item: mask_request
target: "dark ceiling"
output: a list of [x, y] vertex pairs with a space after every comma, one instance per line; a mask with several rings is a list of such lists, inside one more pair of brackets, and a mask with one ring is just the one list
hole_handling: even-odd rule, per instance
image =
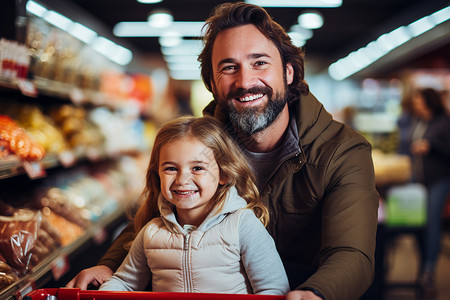
[[[305, 45], [307, 56], [317, 58], [325, 64], [331, 63], [375, 39], [382, 34], [390, 31], [402, 25], [406, 25], [426, 15], [434, 12], [449, 5], [449, 1], [445, 0], [343, 0], [343, 5], [338, 8], [316, 8], [324, 16], [324, 26], [313, 31], [314, 35]], [[164, 8], [172, 12], [175, 21], [204, 21], [216, 5], [227, 1], [211, 0], [165, 0], [157, 4], [142, 4], [134, 0], [66, 0], [81, 8], [94, 17], [108, 29], [112, 35], [113, 26], [122, 21], [145, 21], [150, 11], [156, 8]], [[295, 24], [298, 16], [305, 8], [267, 8], [272, 17], [286, 29]], [[157, 38], [144, 38], [126, 38], [124, 41], [143, 54], [151, 53], [159, 53], [159, 46]]]

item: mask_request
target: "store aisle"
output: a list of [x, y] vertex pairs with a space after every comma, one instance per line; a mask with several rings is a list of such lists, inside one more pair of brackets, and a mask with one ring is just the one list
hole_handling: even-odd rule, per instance
[[[412, 286], [416, 279], [417, 275], [419, 260], [419, 256], [416, 241], [413, 235], [406, 234], [397, 237], [392, 247], [392, 251], [388, 254], [386, 258], [389, 262], [389, 269], [386, 278], [386, 283], [390, 286], [386, 290], [384, 300], [400, 300], [421, 299]], [[450, 232], [446, 231], [443, 237], [443, 248], [438, 263], [436, 283], [438, 295], [432, 300], [446, 300], [450, 299]]]

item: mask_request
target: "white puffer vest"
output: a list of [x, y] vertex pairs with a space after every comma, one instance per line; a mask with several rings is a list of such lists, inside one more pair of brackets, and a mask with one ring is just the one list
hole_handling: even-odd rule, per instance
[[152, 220], [145, 228], [144, 248], [147, 261], [152, 273], [152, 290], [156, 292], [160, 291], [216, 293], [238, 293], [243, 294], [252, 293], [252, 288], [245, 274], [240, 255], [239, 234], [239, 220], [242, 212], [241, 208], [245, 207], [247, 203], [237, 195], [236, 189], [232, 189], [222, 211], [218, 213], [213, 211], [197, 229], [189, 234], [177, 223], [170, 203], [161, 196], [159, 200], [160, 210], [163, 217]]

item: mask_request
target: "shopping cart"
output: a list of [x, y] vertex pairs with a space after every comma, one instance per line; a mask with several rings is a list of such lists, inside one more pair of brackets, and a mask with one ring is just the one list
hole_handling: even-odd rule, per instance
[[107, 300], [123, 300], [127, 299], [136, 300], [146, 299], [157, 300], [210, 300], [281, 300], [285, 299], [285, 296], [279, 295], [263, 295], [241, 294], [188, 293], [178, 293], [146, 292], [117, 292], [109, 291], [87, 290], [81, 290], [78, 288], [50, 288], [46, 289], [38, 289], [31, 292], [24, 296], [22, 300]]

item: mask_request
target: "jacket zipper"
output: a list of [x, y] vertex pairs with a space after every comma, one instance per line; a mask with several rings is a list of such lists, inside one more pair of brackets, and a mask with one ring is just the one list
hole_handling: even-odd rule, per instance
[[184, 237], [183, 266], [182, 265], [184, 279], [185, 287], [185, 292], [189, 292], [189, 293], [193, 292], [192, 289], [192, 279], [190, 265], [190, 253], [189, 248], [190, 234], [186, 234]]

